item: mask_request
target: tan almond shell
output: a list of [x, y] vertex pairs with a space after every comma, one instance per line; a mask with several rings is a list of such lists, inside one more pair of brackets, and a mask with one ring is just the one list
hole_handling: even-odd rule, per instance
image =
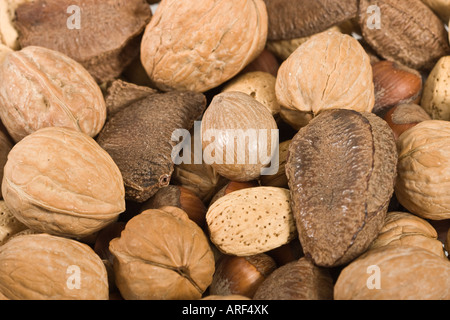
[[[387, 246], [371, 250], [349, 264], [341, 271], [334, 288], [334, 300], [450, 300], [450, 261], [424, 249], [412, 246]], [[379, 277], [380, 283], [379, 289], [371, 286], [376, 284], [375, 277]]]
[[262, 52], [265, 46], [268, 28], [268, 18], [265, 4], [263, 0], [236, 0], [220, 1], [208, 0], [200, 2], [193, 0], [167, 0], [160, 3], [150, 22], [147, 26], [141, 44], [141, 61], [149, 76], [159, 89], [164, 90], [178, 89], [204, 92], [217, 86], [232, 78], [242, 70]]
[[321, 111], [329, 109], [349, 109], [361, 112], [371, 112], [374, 106], [375, 100], [372, 69], [369, 57], [363, 48], [355, 38], [339, 32], [323, 32], [312, 37], [298, 48], [281, 64], [277, 78], [276, 89], [277, 98], [281, 105], [288, 108], [317, 114]]
[[221, 197], [210, 206], [206, 215], [206, 219], [211, 240], [220, 251], [226, 254], [241, 256], [249, 256], [269, 251], [289, 242], [297, 237], [295, 222], [290, 205], [290, 195], [288, 189], [275, 187], [255, 187], [238, 190]]
[[[17, 300], [107, 300], [109, 296], [109, 289], [106, 269], [100, 258], [89, 246], [78, 241], [46, 234], [30, 234], [15, 237], [0, 247], [0, 296], [4, 295], [6, 299]], [[78, 285], [80, 287], [72, 287]]]
[[388, 212], [386, 216], [384, 225], [377, 237], [371, 245], [370, 248], [371, 249], [388, 245], [408, 245], [420, 247], [428, 250], [433, 253], [437, 254], [438, 256], [445, 257], [442, 242], [437, 239], [437, 232], [430, 223], [423, 219], [407, 212]]
[[157, 209], [150, 209], [143, 212], [129, 220], [119, 238], [112, 239], [109, 248], [114, 257], [113, 263], [115, 274], [116, 284], [123, 298], [129, 300], [163, 300], [200, 299], [205, 290], [211, 283], [215, 269], [214, 256], [204, 232], [181, 209], [168, 211]]
[[420, 123], [400, 135], [397, 145], [399, 154], [398, 169], [398, 176], [396, 184], [395, 191], [398, 201], [410, 212], [425, 219], [438, 220], [450, 219], [450, 195], [448, 191], [450, 184], [450, 122], [439, 120], [428, 120]]
[[92, 137], [98, 134], [106, 121], [106, 105], [100, 88], [91, 76], [79, 63], [59, 52], [40, 47], [31, 46], [8, 54], [0, 66], [0, 116], [11, 137], [17, 142], [38, 129], [51, 126], [68, 127], [87, 134]]
[[450, 121], [450, 94], [448, 90], [450, 83], [450, 56], [446, 56], [441, 58], [432, 70], [427, 79], [424, 86], [421, 102], [422, 108], [430, 115], [432, 119]]
[[90, 137], [82, 133], [67, 128], [51, 127], [38, 130], [15, 145], [9, 154], [4, 170], [4, 176], [2, 184], [2, 192], [6, 204], [17, 219], [32, 229], [53, 234], [74, 237], [79, 237], [94, 233], [116, 219], [120, 213], [125, 210], [125, 194], [123, 181], [120, 171], [109, 155]]

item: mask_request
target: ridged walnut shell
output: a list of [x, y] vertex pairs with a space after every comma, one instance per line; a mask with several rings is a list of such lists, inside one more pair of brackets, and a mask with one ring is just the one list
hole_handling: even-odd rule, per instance
[[93, 137], [102, 129], [106, 119], [106, 105], [100, 88], [92, 77], [80, 64], [63, 54], [59, 52], [39, 47], [29, 47], [8, 54], [0, 67], [0, 117], [12, 138], [17, 142], [32, 133], [41, 128], [54, 126], [71, 128]]
[[400, 135], [397, 145], [399, 154], [398, 167], [398, 177], [395, 189], [396, 196], [398, 200], [408, 211], [426, 219], [437, 220], [450, 219], [450, 195], [449, 191], [450, 181], [450, 122], [441, 120], [428, 120], [420, 123]]
[[0, 247], [0, 297], [12, 300], [108, 300], [109, 292], [107, 274], [105, 266], [100, 258], [89, 246], [78, 241], [46, 234], [29, 234], [15, 237]]
[[338, 278], [334, 288], [334, 300], [450, 300], [450, 261], [424, 249], [411, 246], [388, 246], [370, 250], [344, 268]]
[[238, 0], [218, 1], [208, 0], [199, 2], [194, 0], [166, 0], [161, 2], [146, 29], [141, 44], [141, 61], [149, 76], [159, 89], [167, 91], [173, 89], [203, 92], [218, 86], [236, 75], [258, 56], [263, 51], [267, 36], [267, 14], [265, 5], [262, 0]]
[[392, 131], [385, 121], [371, 113], [360, 113], [350, 110], [329, 110], [323, 112], [297, 133], [290, 144], [286, 168], [292, 202], [292, 207], [300, 239], [305, 255], [310, 257], [318, 265], [328, 267], [342, 265], [352, 260], [365, 251], [376, 237], [382, 227], [390, 200], [393, 194], [396, 175], [397, 155], [394, 137]]
[[25, 138], [14, 146], [8, 156], [8, 160], [5, 166], [2, 190], [5, 202], [16, 218], [33, 230], [64, 236], [79, 237], [94, 233], [115, 220], [121, 212], [125, 211], [125, 193], [121, 173], [111, 157], [89, 136], [71, 129], [54, 127], [39, 130]]
[[350, 109], [361, 112], [371, 112], [374, 106], [375, 100], [372, 68], [369, 57], [363, 48], [356, 39], [348, 35], [337, 32], [323, 32], [312, 37], [293, 52], [280, 66], [276, 84], [276, 92], [278, 100], [282, 106], [292, 109], [317, 114], [322, 110], [333, 109]]
[[131, 300], [159, 300], [200, 299], [207, 287], [211, 284], [215, 268], [214, 256], [207, 238], [201, 229], [180, 209], [171, 211], [156, 209], [150, 209], [143, 212], [129, 220], [119, 238], [112, 239], [109, 249], [114, 256], [113, 264], [115, 272], [116, 283], [124, 299]]

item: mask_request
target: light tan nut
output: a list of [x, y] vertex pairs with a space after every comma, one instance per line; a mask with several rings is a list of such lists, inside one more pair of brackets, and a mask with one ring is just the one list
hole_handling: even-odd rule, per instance
[[19, 300], [107, 300], [109, 296], [107, 274], [105, 266], [100, 258], [89, 246], [78, 241], [46, 234], [29, 234], [15, 237], [0, 247], [0, 296], [4, 295], [5, 299]]
[[14, 146], [8, 156], [8, 160], [5, 166], [2, 187], [2, 191], [5, 202], [16, 218], [33, 230], [69, 237], [83, 237], [95, 232], [117, 219], [118, 215], [125, 210], [125, 194], [123, 181], [120, 171], [109, 155], [90, 137], [82, 133], [67, 128], [52, 127], [39, 130], [25, 138]]
[[450, 121], [450, 93], [448, 89], [450, 86], [450, 56], [446, 56], [441, 58], [431, 71], [425, 83], [421, 102], [421, 106], [428, 112], [432, 119], [439, 120], [445, 120]]
[[334, 288], [334, 300], [450, 300], [450, 261], [424, 249], [411, 246], [388, 246], [371, 250], [345, 267], [339, 275]]
[[399, 153], [398, 170], [398, 176], [395, 189], [396, 196], [401, 205], [405, 207], [408, 211], [418, 216], [426, 219], [437, 220], [450, 219], [450, 195], [448, 191], [450, 183], [450, 122], [439, 120], [428, 120], [420, 123], [403, 133], [399, 138], [397, 145]]
[[280, 67], [277, 79], [276, 88], [277, 98], [281, 105], [291, 109], [295, 109], [306, 112], [312, 112], [315, 116], [321, 111], [329, 109], [350, 109], [361, 112], [371, 112], [375, 101], [372, 69], [369, 57], [357, 40], [351, 36], [336, 32], [325, 32], [314, 36], [298, 48]]
[[448, 23], [450, 19], [450, 0], [422, 0], [425, 4], [431, 8], [441, 19], [444, 23]]
[[288, 189], [273, 187], [256, 187], [235, 191], [216, 200], [209, 208], [206, 217], [211, 240], [222, 253], [240, 256], [247, 256], [265, 252], [287, 243], [297, 237], [295, 223], [290, 205], [290, 197]]
[[167, 0], [160, 3], [150, 22], [147, 26], [141, 44], [141, 61], [150, 78], [160, 90], [182, 89], [203, 92], [218, 86], [236, 75], [258, 56], [263, 50], [266, 42], [268, 26], [266, 6], [263, 0], [238, 0], [218, 1], [208, 0], [199, 2], [194, 0]]
[[19, 5], [27, 2], [31, 2], [31, 0], [0, 0], [0, 44], [3, 44], [10, 48], [14, 50], [20, 49], [20, 45], [18, 40], [19, 34], [14, 25], [14, 19], [16, 10]]

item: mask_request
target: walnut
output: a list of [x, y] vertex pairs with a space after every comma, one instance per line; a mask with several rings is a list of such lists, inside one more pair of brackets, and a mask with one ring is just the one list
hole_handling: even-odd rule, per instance
[[107, 300], [109, 295], [107, 275], [106, 268], [98, 255], [87, 245], [75, 240], [44, 234], [29, 234], [14, 237], [0, 247], [0, 299], [21, 300]]
[[18, 220], [32, 229], [57, 235], [76, 237], [81, 237], [94, 233], [115, 220], [121, 212], [125, 211], [125, 194], [123, 181], [119, 169], [108, 154], [89, 136], [71, 129], [55, 127], [41, 129], [28, 136], [15, 145], [8, 156], [8, 160], [5, 166], [2, 187], [3, 196], [7, 206]]
[[160, 3], [154, 15], [145, 30], [141, 45], [141, 61], [149, 76], [159, 89], [167, 91], [173, 89], [203, 92], [218, 86], [236, 75], [242, 70], [263, 51], [267, 36], [267, 14], [265, 5], [262, 0], [233, 0], [223, 1], [167, 0]]
[[93, 137], [102, 129], [106, 119], [106, 105], [100, 88], [92, 77], [80, 64], [63, 54], [59, 52], [40, 47], [28, 47], [18, 51], [12, 52], [6, 56], [0, 67], [0, 117], [12, 138], [17, 142], [33, 132], [41, 128], [55, 126], [72, 128]]
[[397, 145], [399, 154], [398, 169], [398, 177], [395, 189], [396, 196], [401, 205], [405, 207], [408, 211], [418, 216], [426, 219], [437, 220], [450, 219], [450, 203], [449, 199], [448, 186], [450, 182], [450, 122], [441, 120], [428, 120], [420, 123], [403, 133], [399, 138]]

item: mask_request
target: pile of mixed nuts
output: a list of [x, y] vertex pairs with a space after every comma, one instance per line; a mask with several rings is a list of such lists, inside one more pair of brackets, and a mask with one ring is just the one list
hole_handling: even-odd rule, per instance
[[161, 0], [0, 0], [0, 162], [1, 188], [0, 213], [0, 300], [118, 299], [133, 300], [334, 300], [362, 299], [397, 300], [450, 300], [450, 47], [449, 40], [450, 0]]

